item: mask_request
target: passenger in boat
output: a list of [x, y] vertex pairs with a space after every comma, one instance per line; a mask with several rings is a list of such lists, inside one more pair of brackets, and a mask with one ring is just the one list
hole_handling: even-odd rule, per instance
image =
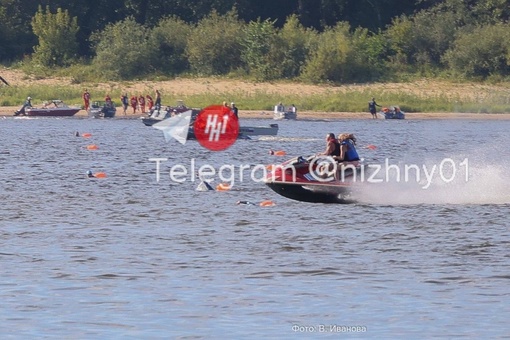
[[32, 107], [31, 101], [31, 97], [27, 97], [27, 98], [22, 107], [17, 111], [16, 111], [15, 115], [24, 114], [25, 114], [25, 109], [28, 107]]
[[238, 109], [233, 101], [231, 104], [231, 108], [234, 113], [234, 114], [237, 119], [239, 118], [238, 115]]
[[373, 115], [372, 116], [373, 119], [377, 119], [377, 113], [376, 106], [382, 107], [380, 106], [382, 105], [377, 104], [375, 100], [375, 98], [371, 98], [373, 99], [368, 103], [369, 112]]
[[355, 147], [356, 141], [355, 136], [351, 133], [343, 133], [338, 136], [338, 140], [340, 147], [340, 152], [339, 156], [332, 157], [339, 162], [346, 162], [359, 161], [360, 159]]
[[334, 156], [340, 156], [340, 144], [336, 138], [334, 133], [328, 133], [326, 137], [326, 150], [322, 153], [317, 154], [320, 155], [336, 157]]

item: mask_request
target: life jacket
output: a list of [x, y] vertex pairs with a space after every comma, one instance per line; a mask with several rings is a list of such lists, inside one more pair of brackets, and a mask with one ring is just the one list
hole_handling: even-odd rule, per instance
[[347, 145], [347, 152], [345, 153], [343, 161], [356, 161], [360, 160], [359, 156], [352, 141], [349, 138], [348, 140], [344, 140], [341, 144], [342, 145]]

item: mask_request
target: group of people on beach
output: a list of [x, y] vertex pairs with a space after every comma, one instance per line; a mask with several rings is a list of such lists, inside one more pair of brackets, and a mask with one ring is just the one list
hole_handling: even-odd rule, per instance
[[[121, 94], [120, 99], [123, 109], [124, 116], [130, 106], [133, 110], [133, 115], [138, 111], [142, 113], [150, 112], [153, 108], [159, 109], [161, 106], [161, 94], [159, 90], [155, 90], [155, 94], [154, 99], [150, 94], [142, 95], [144, 94], [137, 95], [133, 95], [129, 98], [127, 93]], [[82, 93], [82, 98], [84, 102], [84, 109], [88, 111], [90, 107], [91, 96], [88, 90], [86, 88], [83, 94]], [[105, 101], [106, 105], [113, 105], [112, 100], [109, 94], [106, 94], [104, 101]]]

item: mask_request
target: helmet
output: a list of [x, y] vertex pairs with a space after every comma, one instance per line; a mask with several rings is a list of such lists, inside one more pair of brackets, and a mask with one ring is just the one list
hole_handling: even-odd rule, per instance
[[32, 98], [31, 97], [27, 97], [27, 100], [31, 100]]

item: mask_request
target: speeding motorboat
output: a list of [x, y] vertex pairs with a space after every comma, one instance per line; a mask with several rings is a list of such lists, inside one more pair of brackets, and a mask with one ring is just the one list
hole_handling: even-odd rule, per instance
[[307, 158], [301, 157], [296, 157], [278, 165], [272, 166], [265, 180], [266, 185], [279, 194], [290, 199], [307, 202], [320, 203], [347, 203], [357, 181], [362, 181], [363, 177], [364, 165], [360, 161], [337, 163], [331, 157], [319, 156], [314, 155]]

